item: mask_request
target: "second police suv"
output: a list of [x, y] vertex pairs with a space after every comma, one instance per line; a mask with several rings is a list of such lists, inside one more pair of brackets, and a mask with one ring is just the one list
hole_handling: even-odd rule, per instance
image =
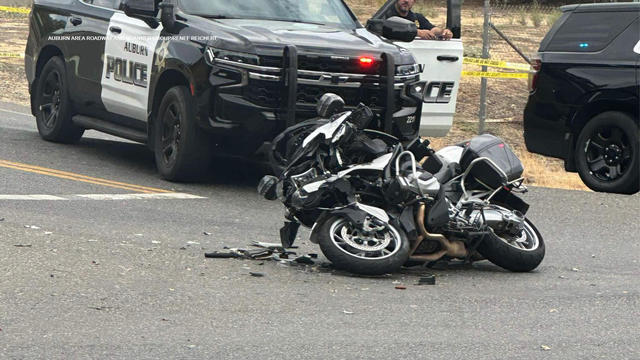
[[[30, 17], [30, 31], [25, 55], [26, 71], [31, 97], [31, 106], [41, 136], [49, 141], [74, 142], [81, 138], [85, 129], [93, 129], [147, 144], [154, 151], [157, 169], [164, 178], [177, 181], [193, 179], [206, 166], [214, 154], [252, 155], [286, 127], [315, 116], [315, 105], [322, 93], [333, 92], [343, 97], [348, 107], [363, 103], [373, 108], [377, 119], [375, 127], [402, 138], [418, 135], [445, 135], [454, 112], [462, 58], [462, 42], [425, 42], [410, 51], [390, 40], [410, 41], [416, 33], [413, 23], [389, 20], [377, 23], [380, 36], [365, 29], [342, 0], [216, 1], [175, 0], [160, 3], [156, 0], [35, 0]], [[433, 112], [433, 132], [428, 134], [429, 125], [420, 121], [430, 102]], [[420, 53], [427, 59], [418, 64], [412, 54]], [[430, 53], [441, 62], [428, 67]], [[426, 66], [434, 72], [430, 75], [422, 71]], [[446, 75], [446, 81], [432, 81]], [[436, 48], [435, 52], [423, 48]]]

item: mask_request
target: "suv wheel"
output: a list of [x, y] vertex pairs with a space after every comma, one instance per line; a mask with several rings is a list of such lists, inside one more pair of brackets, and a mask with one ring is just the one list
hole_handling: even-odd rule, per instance
[[45, 65], [37, 81], [34, 93], [36, 109], [36, 121], [38, 130], [41, 137], [45, 140], [64, 143], [73, 143], [78, 141], [82, 136], [85, 130], [71, 123], [71, 106], [68, 95], [68, 89], [66, 85], [66, 73], [64, 63], [62, 59], [58, 57], [52, 57]]
[[578, 137], [576, 152], [576, 163], [579, 175], [586, 185], [594, 191], [618, 193], [634, 193], [639, 191], [639, 154], [640, 146], [638, 132], [638, 126], [630, 116], [624, 113], [616, 112], [605, 112], [596, 116], [588, 122]]
[[153, 133], [154, 139], [154, 150], [156, 165], [162, 177], [170, 181], [188, 181], [197, 179], [202, 172], [207, 169], [211, 159], [211, 155], [208, 136], [196, 125], [196, 113], [197, 105], [186, 86], [177, 86], [168, 90], [163, 99], [155, 116]]

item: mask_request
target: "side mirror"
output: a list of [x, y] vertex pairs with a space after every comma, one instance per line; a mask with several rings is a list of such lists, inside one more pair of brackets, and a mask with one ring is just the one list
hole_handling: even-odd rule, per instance
[[267, 175], [262, 178], [259, 183], [258, 188], [258, 193], [268, 200], [277, 200], [277, 189], [278, 179], [274, 176]]
[[372, 32], [382, 36], [390, 40], [409, 42], [413, 41], [417, 35], [417, 26], [413, 22], [396, 16], [388, 19], [371, 19], [367, 21], [367, 29]]
[[415, 23], [405, 19], [398, 17], [392, 17], [383, 21], [382, 35], [386, 38], [393, 40], [401, 41], [406, 42], [411, 42], [416, 38], [417, 34], [417, 27]]
[[164, 29], [168, 31], [173, 33], [175, 29], [176, 22], [175, 11], [175, 6], [174, 1], [166, 0], [159, 4], [161, 11], [161, 22]]
[[345, 104], [344, 100], [339, 96], [335, 94], [331, 93], [325, 93], [318, 102], [317, 107], [317, 113], [319, 117], [325, 118], [329, 118], [334, 115], [338, 113], [343, 111]]
[[155, 0], [122, 0], [122, 8], [125, 14], [130, 17], [139, 19], [144, 21], [152, 27], [157, 27], [158, 23], [156, 18], [158, 11]]

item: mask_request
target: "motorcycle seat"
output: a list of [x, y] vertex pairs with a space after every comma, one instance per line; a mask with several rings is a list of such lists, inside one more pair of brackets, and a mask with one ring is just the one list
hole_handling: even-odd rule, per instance
[[439, 182], [439, 183], [444, 184], [450, 180], [455, 177], [458, 172], [457, 169], [459, 165], [455, 163], [451, 163], [446, 166], [442, 166], [440, 170], [437, 173], [433, 175]]

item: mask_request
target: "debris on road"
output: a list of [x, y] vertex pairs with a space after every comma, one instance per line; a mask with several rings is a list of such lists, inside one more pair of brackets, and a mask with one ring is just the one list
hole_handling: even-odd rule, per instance
[[354, 312], [346, 310], [343, 310], [343, 313], [347, 315], [353, 315], [354, 313]]
[[571, 271], [575, 272], [579, 272], [582, 271], [578, 268], [575, 267], [571, 269]]
[[207, 236], [211, 236], [213, 234], [209, 232], [204, 231], [206, 232], [203, 232], [203, 235]]
[[436, 283], [436, 276], [434, 275], [430, 275], [426, 276], [420, 277], [418, 284], [419, 285], [435, 285]]
[[549, 312], [552, 313], [556, 313], [559, 311], [557, 309], [553, 308], [552, 310], [551, 308]]
[[45, 230], [44, 235], [52, 235], [53, 233], [54, 232], [46, 231]]
[[254, 277], [264, 277], [265, 275], [264, 273], [258, 272], [250, 272], [249, 274]]
[[407, 288], [405, 286], [399, 285], [394, 287], [396, 288], [394, 289], [401, 290], [406, 290]]
[[41, 228], [40, 227], [33, 225], [24, 225], [25, 228], [37, 230]]
[[16, 244], [13, 246], [20, 248], [30, 248], [33, 246], [30, 244]]
[[286, 249], [281, 244], [260, 242], [255, 241], [250, 245], [257, 248], [255, 249], [231, 248], [224, 247], [225, 251], [216, 251], [205, 253], [205, 258], [219, 258], [217, 259], [233, 258], [251, 260], [273, 260], [283, 264], [315, 265], [314, 259], [318, 258], [317, 254], [298, 255], [297, 253]]
[[541, 349], [544, 351], [548, 351], [551, 350], [551, 347], [550, 347], [546, 345], [541, 345]]
[[4, 218], [0, 218], [0, 222], [4, 221], [6, 219]]

